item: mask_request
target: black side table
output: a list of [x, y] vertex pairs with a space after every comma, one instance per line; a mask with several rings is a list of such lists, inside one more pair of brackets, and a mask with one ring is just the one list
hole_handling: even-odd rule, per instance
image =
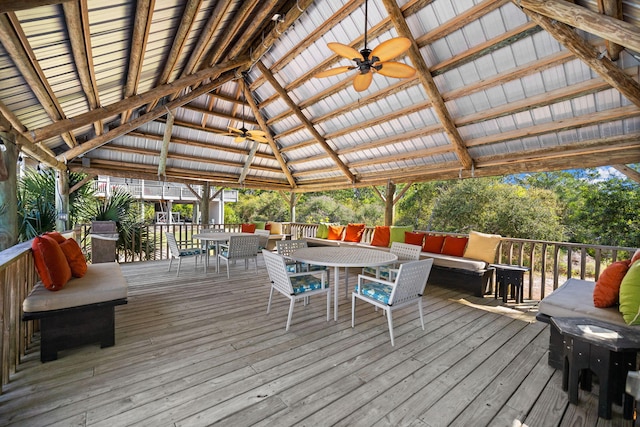
[[507, 291], [510, 285], [511, 289], [511, 296], [515, 299], [516, 303], [523, 303], [524, 273], [530, 270], [528, 267], [514, 265], [500, 264], [490, 264], [490, 267], [495, 268], [496, 275], [495, 298], [497, 299], [499, 295], [502, 295], [503, 302], [507, 303]]
[[600, 386], [599, 395], [598, 416], [605, 419], [611, 419], [611, 403], [623, 404], [623, 415], [625, 419], [631, 419], [633, 414], [633, 399], [625, 394], [625, 384], [628, 371], [635, 370], [637, 353], [640, 349], [640, 330], [634, 329], [589, 318], [562, 318], [552, 317], [551, 321], [563, 336], [563, 358], [564, 362], [563, 375], [563, 389], [568, 392], [570, 404], [578, 404], [578, 384], [585, 391], [591, 391], [591, 373], [595, 374], [598, 378]]

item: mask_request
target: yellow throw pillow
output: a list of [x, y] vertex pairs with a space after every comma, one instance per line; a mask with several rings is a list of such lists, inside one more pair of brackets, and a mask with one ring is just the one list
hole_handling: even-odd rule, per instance
[[270, 234], [282, 234], [282, 223], [276, 222], [270, 222], [271, 225]]
[[469, 236], [469, 240], [463, 256], [466, 258], [471, 258], [487, 262], [488, 264], [495, 262], [497, 248], [502, 238], [501, 235], [487, 234], [474, 231], [470, 231]]

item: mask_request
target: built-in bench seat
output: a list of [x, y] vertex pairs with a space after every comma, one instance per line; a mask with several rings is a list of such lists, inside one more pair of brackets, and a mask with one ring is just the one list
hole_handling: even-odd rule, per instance
[[[471, 293], [475, 296], [483, 297], [487, 292], [487, 289], [493, 270], [489, 269], [487, 263], [484, 261], [468, 258], [428, 252], [421, 252], [420, 259], [430, 258], [434, 259], [433, 267], [429, 276], [428, 283], [441, 285], [464, 290]], [[390, 251], [389, 247], [374, 246], [367, 243], [346, 242], [341, 240], [331, 240], [313, 237], [305, 237], [309, 246], [355, 246]]]
[[41, 361], [45, 362], [57, 359], [57, 351], [99, 342], [102, 348], [115, 345], [115, 306], [127, 303], [128, 287], [118, 262], [89, 264], [85, 275], [81, 278], [72, 278], [60, 291], [49, 291], [42, 283], [38, 283], [23, 302], [23, 321], [40, 320], [40, 333]]

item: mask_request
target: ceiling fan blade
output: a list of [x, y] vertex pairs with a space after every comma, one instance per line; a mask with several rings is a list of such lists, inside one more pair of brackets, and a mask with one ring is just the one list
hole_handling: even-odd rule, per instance
[[355, 77], [353, 82], [353, 86], [355, 90], [359, 92], [367, 89], [372, 81], [373, 75], [371, 72], [369, 72], [362, 74], [363, 73], [358, 73]]
[[265, 138], [267, 133], [261, 130], [251, 130], [247, 132], [248, 135], [252, 137], [261, 137]]
[[231, 132], [239, 134], [242, 134], [243, 133], [240, 129], [234, 128], [230, 126], [228, 126], [228, 128]]
[[355, 49], [349, 46], [340, 43], [334, 42], [326, 44], [330, 49], [337, 54], [351, 60], [357, 58], [364, 61], [362, 54]]
[[248, 138], [254, 141], [261, 143], [268, 143], [268, 139], [266, 137], [258, 135], [250, 135]]
[[336, 75], [353, 69], [356, 67], [346, 66], [341, 66], [343, 67], [338, 67], [326, 70], [323, 71], [315, 74], [314, 77], [320, 78], [322, 77], [326, 77]]
[[403, 37], [397, 37], [388, 40], [382, 43], [372, 50], [371, 57], [375, 56], [378, 57], [380, 62], [384, 62], [396, 57], [400, 55], [406, 51], [411, 45], [411, 41], [407, 38]]
[[390, 61], [384, 63], [383, 61], [381, 69], [377, 72], [385, 76], [397, 78], [409, 78], [414, 76], [416, 72], [414, 68], [406, 64], [398, 62]]
[[245, 136], [238, 136], [234, 138], [234, 142], [239, 143], [243, 142], [247, 139], [246, 138]]

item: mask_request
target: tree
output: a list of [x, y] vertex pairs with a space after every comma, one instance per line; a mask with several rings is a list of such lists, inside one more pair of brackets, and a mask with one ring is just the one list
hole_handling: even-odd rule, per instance
[[410, 187], [396, 206], [395, 219], [394, 223], [397, 225], [413, 225], [415, 229], [422, 230], [431, 230], [431, 221], [433, 206], [436, 198], [439, 194], [439, 190], [444, 187], [447, 183], [437, 182], [428, 182], [426, 183], [415, 183]]

